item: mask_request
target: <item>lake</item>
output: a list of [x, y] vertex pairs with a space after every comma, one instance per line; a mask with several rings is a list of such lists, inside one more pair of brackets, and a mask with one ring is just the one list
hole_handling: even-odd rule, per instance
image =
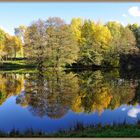
[[128, 76], [126, 72], [121, 72], [117, 69], [113, 70], [109, 70], [83, 71], [59, 71], [52, 69], [42, 73], [32, 73], [28, 72], [24, 73], [12, 72], [1, 71], [0, 74], [0, 130], [3, 130], [7, 132], [11, 131], [14, 128], [23, 131], [30, 128], [34, 130], [41, 130], [46, 131], [51, 133], [57, 131], [61, 129], [68, 129], [74, 127], [77, 122], [82, 122], [85, 126], [92, 124], [96, 125], [100, 124], [103, 125], [110, 124], [110, 125], [127, 123], [135, 125], [140, 118], [140, 80], [139, 73], [135, 74], [131, 73]]

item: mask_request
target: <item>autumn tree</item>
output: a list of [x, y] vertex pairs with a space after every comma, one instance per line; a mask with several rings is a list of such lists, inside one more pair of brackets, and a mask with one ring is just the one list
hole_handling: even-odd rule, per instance
[[19, 38], [15, 36], [11, 36], [8, 34], [6, 34], [5, 45], [4, 50], [6, 54], [7, 59], [9, 57], [7, 56], [14, 57], [16, 58], [17, 54], [17, 53], [21, 53], [22, 43], [20, 39], [21, 38]]
[[2, 61], [4, 56], [5, 56], [4, 48], [5, 46], [5, 34], [6, 34], [1, 28], [0, 30], [0, 61]]
[[119, 23], [115, 22], [108, 22], [106, 25], [109, 29], [111, 33], [112, 38], [112, 42], [111, 40], [109, 44], [110, 45], [110, 49], [108, 51], [105, 55], [105, 59], [104, 61], [105, 65], [109, 64], [110, 65], [119, 67], [120, 65], [120, 56], [124, 54], [126, 55], [127, 54], [133, 53], [133, 51], [137, 51], [136, 44], [135, 36], [134, 35], [132, 31], [128, 28], [123, 26]]
[[65, 64], [70, 64], [76, 61], [77, 57], [78, 47], [76, 47], [76, 42], [69, 25], [65, 24], [63, 20], [59, 18], [50, 18], [46, 21], [42, 21], [40, 20], [36, 22], [35, 22], [30, 26], [27, 29], [25, 33], [25, 44], [27, 55], [28, 58], [32, 61], [36, 63], [39, 69], [43, 67], [48, 66], [59, 67], [67, 65]]
[[85, 65], [101, 65], [103, 59], [103, 55], [109, 48], [109, 43], [111, 40], [112, 39], [111, 34], [108, 28], [103, 25], [99, 23], [94, 23], [93, 21], [89, 20], [85, 20], [83, 25], [81, 29], [81, 40], [82, 40], [80, 50], [79, 62], [84, 64]]
[[79, 61], [78, 63], [82, 63], [86, 65], [90, 65], [92, 62], [93, 64], [92, 59], [91, 52], [93, 49], [93, 36], [94, 24], [95, 26], [94, 22], [90, 21], [91, 20], [88, 20], [84, 21], [84, 23], [81, 29], [81, 39], [80, 50], [80, 54], [78, 62]]
[[112, 22], [114, 21], [109, 22], [104, 25], [99, 22], [95, 23], [94, 21], [90, 20], [84, 20], [81, 18], [73, 18], [70, 24], [65, 23], [65, 21], [58, 17], [53, 17], [46, 20], [39, 20], [34, 22], [28, 27], [22, 25], [16, 28], [15, 29], [15, 36], [10, 35], [2, 30], [0, 28], [0, 60], [19, 56], [22, 57], [27, 57], [27, 62], [36, 66], [37, 66], [37, 69], [41, 70], [46, 67], [53, 67], [58, 68], [67, 66], [74, 64], [78, 64], [82, 66], [103, 66], [120, 67], [120, 63], [122, 56], [133, 55], [138, 54], [139, 41], [140, 27], [136, 24], [126, 26], [126, 27], [117, 22]]
[[78, 43], [79, 46], [82, 40], [81, 39], [81, 30], [84, 22], [82, 18], [73, 18], [71, 21], [70, 26], [74, 35], [75, 38]]
[[14, 36], [12, 37], [11, 38], [11, 45], [14, 52], [14, 57], [16, 58], [17, 57], [17, 53], [20, 52], [21, 55], [22, 53], [22, 46], [23, 48], [21, 39], [15, 36]]
[[50, 65], [54, 67], [58, 67], [65, 66], [67, 64], [71, 64], [75, 62], [76, 62], [78, 55], [79, 48], [77, 46], [76, 40], [74, 36], [70, 27], [61, 19], [56, 17], [57, 18], [49, 18], [46, 22], [47, 29], [46, 31], [48, 36], [47, 37], [48, 42], [47, 44], [47, 48], [49, 48], [49, 52], [48, 53], [49, 57], [49, 61], [46, 63], [50, 63]]
[[5, 57], [6, 61], [7, 59], [12, 57], [13, 55], [13, 49], [11, 44], [12, 40], [11, 36], [8, 34], [6, 34], [5, 41], [5, 48], [4, 46]]
[[37, 68], [41, 70], [44, 66], [44, 63], [47, 58], [47, 52], [48, 54], [47, 49], [47, 36], [45, 22], [43, 20], [39, 20], [33, 23], [28, 27], [27, 28], [25, 32], [24, 43], [25, 41], [25, 49], [26, 57], [27, 57], [29, 62], [37, 65]]
[[140, 27], [136, 22], [135, 24], [131, 24], [133, 25], [129, 24], [127, 26], [134, 34], [136, 41], [136, 45], [139, 49], [140, 47]]

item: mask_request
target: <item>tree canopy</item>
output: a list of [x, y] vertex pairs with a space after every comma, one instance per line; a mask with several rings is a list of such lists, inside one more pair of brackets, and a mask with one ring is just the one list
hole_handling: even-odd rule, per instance
[[77, 18], [73, 18], [70, 23], [67, 23], [62, 19], [58, 17], [51, 17], [46, 20], [41, 20], [35, 21], [28, 26], [21, 25], [15, 29], [15, 36], [10, 35], [1, 29], [0, 30], [0, 60], [6, 60], [10, 58], [15, 58], [19, 57], [26, 58], [28, 63], [36, 65], [38, 69], [45, 67], [57, 67], [55, 68], [64, 67], [69, 65], [76, 64], [86, 66], [105, 66], [120, 67], [120, 59], [122, 55], [127, 55], [129, 54], [134, 55], [139, 53], [139, 46], [140, 42], [139, 38], [140, 34], [140, 27], [136, 24], [124, 26], [119, 23], [114, 21], [110, 21], [105, 24], [98, 22], [94, 22], [93, 20], [87, 19]]

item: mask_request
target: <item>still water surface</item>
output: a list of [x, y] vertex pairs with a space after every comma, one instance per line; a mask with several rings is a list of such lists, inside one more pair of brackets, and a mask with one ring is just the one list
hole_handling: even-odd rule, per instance
[[94, 124], [103, 124], [101, 125], [110, 124], [119, 124], [124, 122], [134, 124], [140, 119], [140, 85], [138, 77], [124, 76], [117, 70], [110, 71], [106, 72], [100, 71], [95, 71], [71, 72], [63, 72], [52, 70], [50, 70], [44, 73], [38, 73], [34, 74], [28, 73], [24, 74], [12, 73], [1, 72], [0, 75], [0, 129], [2, 130], [9, 131], [15, 128], [21, 131], [26, 129], [31, 128], [35, 130], [43, 130], [49, 132], [53, 132], [57, 131], [61, 129], [67, 129], [74, 126], [76, 122], [81, 122], [85, 125]]

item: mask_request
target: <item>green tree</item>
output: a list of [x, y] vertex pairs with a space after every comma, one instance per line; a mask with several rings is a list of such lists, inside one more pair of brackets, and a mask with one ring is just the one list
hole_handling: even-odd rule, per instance
[[106, 25], [109, 29], [111, 33], [112, 39], [113, 40], [109, 43], [110, 45], [110, 49], [105, 53], [104, 58], [104, 65], [110, 65], [114, 67], [115, 66], [119, 67], [120, 65], [120, 56], [123, 55], [130, 54], [131, 52], [131, 54], [138, 49], [136, 49], [136, 44], [135, 37], [132, 31], [127, 28], [128, 27], [123, 27], [120, 23], [114, 22], [108, 22]]
[[131, 24], [133, 25], [129, 24], [126, 26], [134, 33], [136, 40], [136, 45], [139, 49], [140, 47], [140, 28], [138, 24], [137, 23], [133, 24]]
[[86, 65], [89, 65], [93, 63], [92, 60], [93, 62], [92, 58], [91, 53], [93, 49], [93, 31], [95, 26], [94, 22], [93, 22], [89, 20], [85, 20], [83, 25], [81, 29], [81, 41], [80, 52], [80, 56], [78, 61], [80, 61], [78, 62]]
[[80, 49], [81, 49], [80, 53], [80, 57], [79, 62], [84, 64], [85, 65], [101, 65], [101, 64], [103, 60], [103, 56], [105, 52], [110, 48], [109, 43], [111, 40], [112, 39], [110, 31], [107, 27], [99, 23], [96, 23], [96, 25], [93, 21], [87, 20], [85, 20], [81, 30], [81, 35], [82, 41]]
[[30, 60], [36, 63], [38, 68], [40, 69], [43, 67], [49, 66], [58, 67], [64, 66], [67, 64], [71, 64], [76, 61], [78, 55], [77, 54], [79, 49], [78, 48], [76, 45], [76, 42], [70, 27], [61, 19], [56, 17], [54, 18], [50, 18], [46, 21], [42, 21], [40, 20], [32, 24], [31, 26], [27, 27], [27, 29], [25, 33], [25, 44], [26, 48], [27, 56]]
[[78, 49], [77, 44], [71, 29], [70, 26], [65, 23], [62, 19], [56, 17], [54, 18], [49, 18], [46, 22], [47, 29], [46, 31], [48, 36], [47, 37], [47, 41], [48, 39], [47, 47], [49, 50], [49, 54], [48, 52], [49, 57], [48, 62], [47, 60], [46, 64], [49, 64], [54, 67], [58, 67], [65, 66], [67, 64], [71, 64], [75, 62], [76, 62], [78, 55], [79, 47]]
[[47, 36], [45, 22], [43, 20], [39, 20], [35, 22], [28, 27], [27, 28], [25, 32], [24, 43], [25, 41], [25, 49], [26, 57], [28, 58], [28, 62], [31, 63], [36, 64], [38, 69], [42, 70], [43, 66], [44, 68], [44, 63], [47, 58], [48, 55], [46, 55], [50, 52], [47, 51]]

